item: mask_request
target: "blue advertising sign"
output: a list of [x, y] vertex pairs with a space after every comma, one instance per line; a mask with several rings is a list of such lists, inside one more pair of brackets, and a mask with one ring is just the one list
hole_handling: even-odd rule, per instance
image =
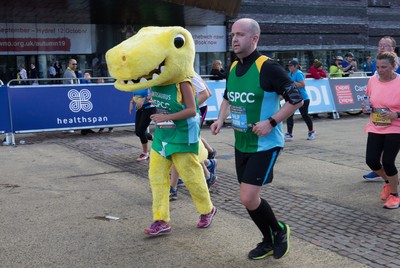
[[78, 129], [93, 127], [122, 126], [133, 125], [134, 121], [134, 114], [129, 115], [128, 111], [129, 103], [132, 97], [132, 93], [123, 92], [115, 89], [114, 84], [78, 84], [76, 85], [38, 86], [18, 86], [9, 88], [9, 95], [13, 128], [14, 133], [23, 132], [30, 132], [48, 130], [55, 130]]
[[[335, 105], [332, 94], [329, 81], [328, 79], [322, 79], [318, 80], [312, 79], [306, 79], [306, 89], [308, 93], [310, 100], [309, 113], [315, 113], [330, 112], [335, 111]], [[218, 118], [219, 108], [223, 99], [223, 94], [226, 87], [226, 80], [222, 80], [220, 81], [207, 81], [206, 83], [212, 92], [212, 96], [207, 100], [208, 110], [206, 120], [215, 120]], [[298, 109], [295, 114], [299, 114]], [[282, 101], [282, 105], [285, 103]]]
[[8, 96], [8, 91], [6, 86], [0, 86], [0, 133], [5, 133], [12, 132], [11, 124], [10, 119], [10, 114]]
[[[314, 113], [329, 112], [335, 111], [335, 108], [331, 90], [330, 89], [329, 79], [318, 79], [320, 80], [312, 79], [305, 79], [306, 90], [310, 99], [309, 112], [310, 114]], [[296, 112], [299, 113], [299, 111]]]

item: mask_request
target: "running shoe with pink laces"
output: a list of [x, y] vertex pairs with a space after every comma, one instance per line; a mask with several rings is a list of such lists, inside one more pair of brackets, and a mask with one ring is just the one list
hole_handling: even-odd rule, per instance
[[217, 208], [213, 206], [213, 207], [210, 213], [206, 214], [200, 215], [200, 219], [197, 225], [197, 228], [206, 228], [210, 226], [212, 222], [213, 218], [217, 211]]
[[381, 192], [381, 200], [387, 200], [387, 199], [390, 195], [390, 187], [389, 183], [385, 183]]
[[146, 153], [142, 152], [138, 158], [135, 160], [139, 161], [143, 161], [149, 159], [149, 153]]
[[157, 236], [168, 233], [172, 230], [171, 229], [170, 225], [166, 222], [161, 220], [162, 221], [156, 221], [152, 223], [150, 227], [144, 230], [144, 233], [151, 236]]
[[386, 201], [384, 205], [384, 208], [390, 209], [394, 209], [399, 208], [400, 204], [400, 198], [397, 196], [393, 196], [395, 195], [390, 194]]

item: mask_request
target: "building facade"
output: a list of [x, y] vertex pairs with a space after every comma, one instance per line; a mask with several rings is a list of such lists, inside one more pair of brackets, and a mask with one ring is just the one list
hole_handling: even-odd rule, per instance
[[40, 78], [49, 78], [50, 67], [59, 62], [64, 73], [70, 58], [75, 58], [78, 62], [78, 68], [83, 72], [89, 72], [96, 77], [108, 77], [107, 65], [104, 56], [107, 50], [136, 33], [142, 26], [181, 26], [190, 28], [197, 44], [196, 69], [200, 72], [207, 73], [207, 66], [203, 67], [201, 63], [207, 54], [225, 58], [226, 48], [226, 17], [235, 17], [240, 4], [240, 0], [223, 0], [211, 2], [206, 0], [112, 0], [77, 0], [61, 1], [43, 0], [39, 1], [25, 0], [6, 1], [0, 0], [0, 80], [4, 83], [17, 78], [17, 74], [22, 65], [29, 73], [31, 64], [35, 65], [39, 73]]
[[[333, 57], [338, 55], [343, 56], [348, 52], [352, 52], [359, 64], [364, 61], [366, 56], [375, 56], [377, 51], [377, 43], [382, 36], [389, 35], [400, 41], [400, 1], [376, 0], [304, 0], [300, 2], [295, 0], [242, 0], [239, 11], [238, 18], [245, 17], [253, 18], [259, 22], [262, 32], [259, 44], [259, 50], [263, 53], [269, 55], [285, 64], [291, 59], [296, 58], [307, 71], [313, 59], [317, 58], [324, 63], [324, 68], [328, 69]], [[235, 20], [228, 20], [228, 26], [232, 24]]]
[[17, 72], [22, 64], [28, 71], [31, 63], [35, 64], [42, 78], [49, 77], [49, 68], [58, 60], [64, 71], [70, 57], [77, 58], [80, 70], [92, 72], [92, 76], [108, 76], [104, 53], [110, 48], [132, 35], [143, 26], [165, 26], [178, 25], [188, 28], [193, 34], [196, 44], [196, 55], [195, 68], [202, 76], [210, 73], [212, 62], [216, 59], [221, 60], [226, 69], [234, 57], [229, 33], [232, 23], [238, 18], [249, 17], [259, 21], [262, 33], [259, 44], [259, 51], [276, 59], [285, 66], [288, 60], [296, 58], [306, 71], [315, 57], [324, 63], [324, 68], [328, 69], [332, 58], [338, 55], [342, 56], [351, 51], [360, 65], [367, 55], [375, 56], [377, 50], [376, 46], [381, 36], [388, 35], [400, 40], [400, 0], [304, 0], [300, 2], [293, 0], [221, 0], [217, 1], [199, 0], [97, 0], [43, 1], [17, 0], [12, 2], [1, 0], [0, 19], [0, 80], [6, 82], [17, 77]]

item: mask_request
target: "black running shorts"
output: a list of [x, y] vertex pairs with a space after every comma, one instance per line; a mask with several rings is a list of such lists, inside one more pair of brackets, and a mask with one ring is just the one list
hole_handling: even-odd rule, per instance
[[273, 168], [277, 160], [279, 154], [282, 148], [280, 147], [276, 147], [266, 151], [259, 152], [253, 153], [244, 153], [239, 151], [235, 149], [235, 159], [236, 171], [239, 183], [244, 183], [261, 186], [268, 183], [271, 183], [273, 178]]

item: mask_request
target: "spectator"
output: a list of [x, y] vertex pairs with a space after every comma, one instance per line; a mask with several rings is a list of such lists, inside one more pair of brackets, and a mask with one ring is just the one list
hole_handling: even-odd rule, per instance
[[[61, 65], [57, 59], [55, 63], [54, 62], [54, 67], [56, 71], [56, 78], [61, 78], [62, 76], [63, 70]], [[57, 85], [58, 84], [60, 84], [63, 82], [60, 80], [56, 80]]]
[[26, 79], [28, 79], [27, 72], [24, 65], [22, 63], [20, 66], [19, 75], [20, 80], [21, 78], [20, 84], [22, 85], [26, 85], [27, 83]]
[[56, 78], [56, 73], [57, 73], [55, 68], [54, 65], [50, 65], [49, 71], [49, 75], [52, 80], [51, 79], [50, 83], [53, 84], [56, 82], [52, 79], [55, 78]]
[[354, 56], [353, 53], [349, 52], [345, 54], [345, 59], [346, 60], [342, 61], [342, 68], [341, 68], [344, 73], [343, 75], [344, 77], [348, 77], [351, 75], [349, 74], [354, 74], [354, 73], [357, 69], [357, 63], [353, 60]]
[[64, 73], [64, 78], [70, 78], [68, 79], [63, 80], [63, 84], [79, 84], [79, 80], [78, 80], [75, 72], [77, 68], [77, 62], [76, 60], [71, 58], [69, 61], [68, 67]]
[[88, 84], [92, 83], [91, 78], [92, 78], [89, 72], [85, 72], [83, 76], [83, 79], [80, 79], [80, 83], [83, 84]]
[[310, 68], [307, 75], [306, 74], [306, 78], [310, 78], [319, 79], [325, 78], [327, 77], [326, 73], [323, 68], [322, 63], [317, 59], [315, 59], [312, 66]]
[[[31, 66], [31, 68], [29, 72], [29, 78], [31, 79], [35, 79], [39, 78], [39, 74], [37, 69], [36, 68], [35, 64], [32, 63], [30, 66]], [[39, 84], [38, 80], [31, 80], [30, 84], [31, 83], [33, 85], [37, 85]]]
[[[306, 78], [322, 79], [327, 77], [327, 75], [324, 69], [323, 68], [322, 63], [317, 59], [315, 59], [312, 66], [310, 68], [307, 75], [306, 74]], [[319, 119], [321, 118], [318, 113], [315, 113], [311, 115], [313, 119]]]
[[343, 57], [340, 56], [336, 56], [333, 63], [331, 65], [329, 69], [329, 73], [331, 78], [334, 77], [343, 77], [343, 72], [342, 67]]
[[221, 80], [226, 78], [226, 76], [225, 72], [222, 67], [222, 62], [219, 60], [215, 60], [213, 63], [211, 73], [210, 71], [210, 75], [212, 75], [210, 78], [210, 80]]
[[361, 65], [362, 68], [364, 73], [368, 76], [371, 76], [372, 74], [372, 61], [370, 56], [367, 56], [365, 59], [365, 60]]

